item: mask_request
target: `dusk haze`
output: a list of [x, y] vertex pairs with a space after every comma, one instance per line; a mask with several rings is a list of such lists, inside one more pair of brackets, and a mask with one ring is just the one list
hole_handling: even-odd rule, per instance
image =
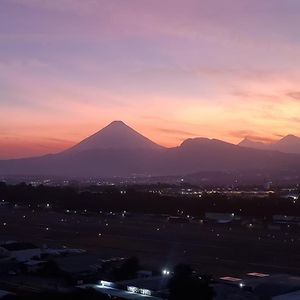
[[300, 300], [300, 0], [0, 0], [0, 300]]
[[235, 0], [222, 1], [216, 0], [115, 1], [87, 0], [2, 0], [0, 6], [0, 103], [1, 107], [0, 136], [0, 158], [18, 158], [58, 152], [74, 144], [114, 120], [121, 119], [163, 146], [175, 146], [188, 137], [204, 136], [237, 143], [247, 136], [259, 141], [273, 141], [289, 134], [300, 136], [299, 43], [300, 30], [299, 19], [300, 3], [296, 0], [253, 0], [249, 1]]

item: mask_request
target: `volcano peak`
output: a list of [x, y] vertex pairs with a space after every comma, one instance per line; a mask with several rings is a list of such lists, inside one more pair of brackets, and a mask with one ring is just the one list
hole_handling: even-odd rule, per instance
[[163, 147], [157, 144], [144, 136], [120, 120], [115, 120], [94, 134], [88, 137], [76, 145], [66, 151], [78, 152], [88, 150], [101, 149], [158, 149]]

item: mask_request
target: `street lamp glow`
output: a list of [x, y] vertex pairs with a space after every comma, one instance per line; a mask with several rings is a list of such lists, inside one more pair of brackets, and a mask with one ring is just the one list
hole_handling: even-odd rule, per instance
[[163, 269], [162, 272], [163, 275], [166, 276], [170, 275], [170, 271], [166, 269]]

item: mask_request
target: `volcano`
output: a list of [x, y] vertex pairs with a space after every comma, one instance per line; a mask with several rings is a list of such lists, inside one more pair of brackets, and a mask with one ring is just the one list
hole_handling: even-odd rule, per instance
[[[20, 175], [24, 176], [37, 175], [75, 177], [123, 177], [140, 175], [145, 176], [178, 176], [203, 172], [237, 172], [243, 174], [250, 171], [259, 174], [277, 174], [284, 171], [288, 176], [291, 172], [296, 175], [300, 174], [300, 155], [283, 153], [272, 150], [259, 150], [232, 144], [220, 140], [204, 138], [194, 138], [185, 140], [178, 147], [166, 148], [157, 144], [133, 129], [121, 121], [113, 121], [109, 125], [70, 148], [60, 153], [24, 159], [0, 160], [0, 175]], [[295, 137], [289, 137], [288, 142], [295, 141]]]
[[89, 150], [102, 149], [159, 149], [163, 148], [163, 147], [155, 143], [146, 137], [136, 131], [121, 121], [114, 121], [99, 131], [85, 139], [71, 148], [66, 150], [65, 152], [80, 152]]

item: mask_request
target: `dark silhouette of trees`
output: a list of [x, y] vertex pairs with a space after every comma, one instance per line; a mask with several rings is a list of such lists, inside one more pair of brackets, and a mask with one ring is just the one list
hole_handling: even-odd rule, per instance
[[[42, 209], [46, 203], [50, 203], [51, 209], [62, 211], [67, 209], [72, 210], [93, 212], [106, 211], [123, 212], [123, 211], [143, 213], [176, 214], [178, 210], [194, 216], [200, 216], [209, 211], [229, 213], [234, 213], [245, 216], [253, 216], [270, 219], [274, 214], [291, 215], [296, 215], [300, 216], [300, 201], [294, 201], [290, 199], [281, 198], [279, 194], [272, 194], [267, 198], [235, 196], [229, 196], [221, 194], [203, 194], [200, 201], [198, 196], [196, 197], [177, 194], [173, 196], [161, 195], [148, 192], [151, 187], [145, 187], [133, 186], [129, 188], [119, 187], [113, 187], [109, 188], [101, 187], [87, 187], [83, 188], [69, 187], [54, 187], [41, 185], [36, 187], [24, 184], [12, 185], [7, 185], [4, 183], [0, 183], [0, 200], [4, 200], [14, 204], [22, 205], [26, 206], [30, 205], [31, 209]], [[121, 190], [128, 189], [124, 195], [119, 192]]]
[[180, 264], [175, 267], [174, 274], [169, 283], [169, 300], [213, 300], [213, 289], [210, 285], [210, 278], [207, 276], [198, 276], [194, 274], [192, 268], [188, 265]]
[[52, 260], [50, 260], [46, 262], [39, 271], [39, 274], [46, 277], [54, 277], [61, 276], [63, 273], [59, 268], [56, 262]]
[[120, 267], [115, 269], [113, 272], [113, 279], [117, 281], [130, 279], [135, 277], [137, 272], [140, 268], [140, 266], [139, 261], [137, 257], [133, 257], [126, 259]]

